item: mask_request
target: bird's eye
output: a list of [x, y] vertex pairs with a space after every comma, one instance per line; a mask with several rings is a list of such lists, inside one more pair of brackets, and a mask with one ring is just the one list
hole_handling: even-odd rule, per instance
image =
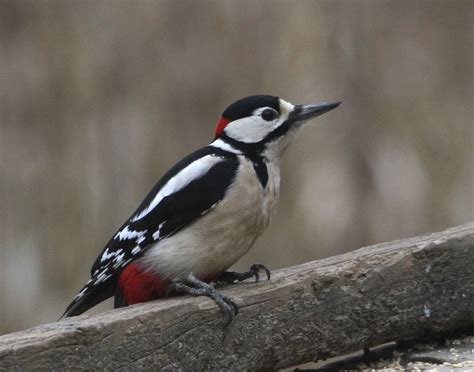
[[266, 110], [262, 111], [261, 116], [264, 120], [269, 121], [270, 121], [274, 120], [277, 116], [278, 115], [276, 111], [272, 109], [264, 109]]

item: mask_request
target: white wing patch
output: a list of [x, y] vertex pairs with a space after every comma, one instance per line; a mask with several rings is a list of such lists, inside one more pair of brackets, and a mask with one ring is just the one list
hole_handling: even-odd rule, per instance
[[223, 141], [222, 139], [218, 138], [209, 145], [215, 147], [216, 147], [221, 149], [225, 151], [231, 152], [237, 154], [242, 154], [242, 152], [236, 149], [229, 144]]
[[162, 200], [164, 198], [186, 187], [190, 182], [203, 176], [216, 164], [224, 160], [217, 156], [211, 155], [207, 155], [193, 162], [183, 169], [173, 177], [167, 181], [154, 198], [148, 207], [138, 214], [134, 216], [130, 221], [133, 222], [140, 220], [153, 210]]

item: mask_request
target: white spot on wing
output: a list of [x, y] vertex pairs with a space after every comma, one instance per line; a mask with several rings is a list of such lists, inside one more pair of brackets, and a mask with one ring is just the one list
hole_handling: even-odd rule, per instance
[[106, 270], [105, 270], [101, 272], [99, 276], [95, 279], [94, 284], [95, 285], [101, 284], [100, 283], [105, 281], [112, 276], [110, 275], [112, 274], [107, 274], [106, 276]]
[[116, 256], [113, 261], [114, 261], [113, 268], [116, 269], [122, 265], [124, 260], [125, 254], [123, 251], [121, 254]]
[[201, 212], [201, 215], [204, 215], [214, 208], [218, 203], [217, 202], [212, 205], [211, 206], [211, 207]]
[[192, 181], [201, 177], [205, 174], [216, 164], [222, 161], [221, 158], [210, 155], [207, 155], [193, 162], [183, 169], [168, 181], [160, 190], [147, 208], [132, 218], [132, 223], [145, 217], [149, 213], [160, 203], [162, 199], [184, 188]]
[[114, 239], [119, 239], [120, 241], [124, 240], [128, 240], [137, 238], [141, 238], [146, 234], [147, 230], [142, 231], [138, 231], [130, 230], [128, 225], [127, 225], [120, 231], [115, 235]]
[[103, 271], [97, 276], [96, 281], [96, 282], [105, 276], [106, 271], [105, 270]]
[[76, 300], [79, 299], [87, 292], [88, 288], [89, 287], [84, 287], [75, 297]]
[[102, 255], [101, 260], [100, 262], [102, 263], [108, 261], [112, 258], [115, 257], [123, 251], [124, 250], [120, 249], [116, 251], [111, 251], [109, 254], [109, 250], [107, 247], [106, 249]]
[[133, 258], [128, 258], [127, 260], [122, 263], [122, 267], [124, 267], [133, 260], [131, 259]]
[[160, 223], [158, 228], [153, 235], [154, 240], [159, 240], [160, 236], [160, 233], [163, 226], [166, 222], [165, 220], [164, 222]]
[[133, 254], [131, 255], [135, 255], [137, 254], [141, 251], [141, 247], [139, 246], [137, 246], [133, 248], [131, 252]]

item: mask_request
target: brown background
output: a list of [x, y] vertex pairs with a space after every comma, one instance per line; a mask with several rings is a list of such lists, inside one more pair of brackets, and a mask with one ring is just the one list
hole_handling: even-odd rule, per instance
[[251, 252], [236, 265], [240, 270], [257, 260], [272, 268], [284, 267], [350, 250], [369, 244], [437, 230], [474, 219], [473, 36], [474, 3], [470, 1], [155, 1], [1, 1], [0, 6], [0, 334], [55, 320], [87, 278], [91, 263], [118, 226], [127, 218], [164, 171], [178, 159], [211, 140], [216, 119], [230, 102], [247, 95], [259, 93], [278, 95], [296, 104], [325, 100], [343, 100], [343, 105], [307, 127], [288, 151], [283, 164], [282, 195], [279, 211], [270, 227]]

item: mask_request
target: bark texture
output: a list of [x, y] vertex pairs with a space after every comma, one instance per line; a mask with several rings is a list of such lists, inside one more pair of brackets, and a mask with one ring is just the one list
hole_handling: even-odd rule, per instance
[[280, 368], [344, 354], [388, 342], [438, 333], [474, 324], [474, 222], [441, 232], [362, 248], [353, 252], [273, 272], [272, 280], [258, 283], [242, 283], [222, 289], [225, 294], [234, 299], [240, 308], [240, 313], [228, 328], [223, 328], [225, 318], [210, 299], [185, 297], [157, 301], [108, 312], [95, 316], [76, 317], [0, 337], [0, 368], [23, 370], [28, 369], [100, 369], [129, 370], [149, 368], [165, 370], [262, 370]]

